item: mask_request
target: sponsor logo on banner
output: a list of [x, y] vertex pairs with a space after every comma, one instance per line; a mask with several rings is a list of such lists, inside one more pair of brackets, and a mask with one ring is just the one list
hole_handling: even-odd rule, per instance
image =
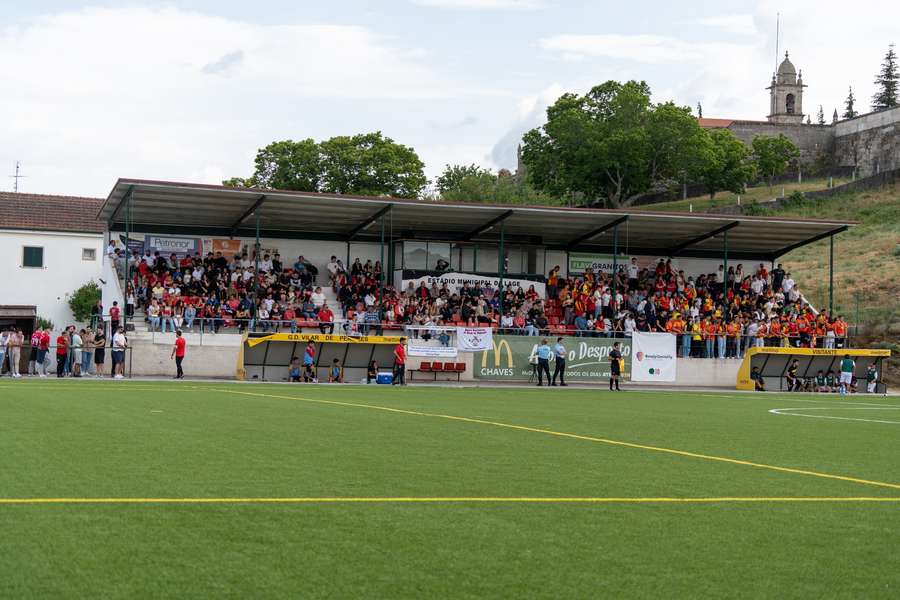
[[676, 336], [668, 333], [652, 333], [634, 332], [633, 337], [633, 344], [635, 360], [632, 373], [632, 381], [663, 381], [674, 382], [676, 378]]
[[[425, 276], [413, 279], [402, 279], [402, 289], [406, 289], [411, 282], [416, 288], [423, 284], [430, 289], [435, 283], [439, 289], [446, 283], [452, 293], [458, 293], [467, 282], [471, 287], [480, 282], [482, 287], [489, 286], [494, 289], [498, 289], [500, 284], [500, 278], [464, 273], [447, 273], [437, 276]], [[532, 284], [539, 296], [546, 297], [546, 286], [544, 282], [503, 277], [504, 288], [509, 285], [518, 286], [527, 291]]]
[[231, 258], [235, 254], [240, 254], [243, 249], [243, 244], [242, 240], [236, 239], [203, 239], [203, 252], [222, 252], [227, 258]]
[[153, 252], [159, 251], [161, 255], [166, 256], [173, 254], [179, 255], [192, 254], [200, 251], [200, 240], [195, 238], [181, 238], [152, 235], [148, 235], [145, 239], [145, 248]]
[[[489, 347], [474, 357], [474, 376], [478, 379], [506, 381], [527, 381], [532, 377], [535, 367], [528, 359], [536, 353], [540, 338], [525, 336], [494, 336]], [[565, 337], [562, 342], [567, 352], [567, 362], [566, 379], [574, 381], [601, 381], [610, 378], [610, 366], [609, 353], [612, 349], [614, 342], [619, 341], [625, 364], [623, 373], [626, 377], [630, 371], [631, 344], [629, 339], [589, 338]]]
[[492, 347], [493, 341], [493, 333], [491, 327], [459, 327], [457, 330], [457, 346], [459, 350], [470, 352], [487, 350]]
[[423, 344], [414, 342], [409, 342], [407, 346], [407, 352], [409, 356], [433, 358], [457, 358], [458, 354], [458, 348], [451, 346], [444, 346], [440, 345], [436, 346]]

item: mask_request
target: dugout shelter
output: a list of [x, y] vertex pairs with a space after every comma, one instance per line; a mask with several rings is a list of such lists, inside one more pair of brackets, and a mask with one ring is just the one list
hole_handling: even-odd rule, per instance
[[883, 361], [890, 356], [890, 349], [830, 349], [808, 348], [755, 347], [748, 350], [739, 369], [736, 388], [740, 390], [754, 390], [754, 382], [750, 377], [755, 366], [766, 383], [767, 391], [783, 391], [787, 389], [786, 376], [788, 368], [795, 358], [799, 361], [798, 377], [802, 379], [814, 378], [820, 370], [827, 374], [830, 370], [839, 375], [841, 359], [847, 355], [855, 361], [854, 377], [863, 384], [858, 386], [859, 391], [865, 391], [866, 371], [869, 363], [875, 363], [879, 376], [876, 393], [887, 393], [886, 385], [881, 379], [883, 372]]

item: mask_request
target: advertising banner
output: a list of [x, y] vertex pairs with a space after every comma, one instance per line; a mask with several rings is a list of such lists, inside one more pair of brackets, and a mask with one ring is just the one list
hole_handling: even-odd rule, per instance
[[145, 250], [150, 250], [151, 253], [159, 251], [162, 256], [167, 256], [174, 254], [181, 256], [188, 254], [192, 255], [201, 250], [201, 243], [199, 239], [195, 238], [186, 238], [151, 235], [145, 236]]
[[246, 340], [249, 347], [253, 347], [265, 342], [274, 342], [278, 341], [289, 342], [302, 342], [350, 344], [399, 344], [402, 336], [350, 336], [327, 334], [281, 333], [276, 333], [258, 337], [251, 337]]
[[462, 351], [473, 352], [489, 350], [492, 346], [493, 333], [491, 327], [457, 327], [457, 348]]
[[[569, 254], [568, 265], [568, 273], [575, 275], [583, 274], [588, 267], [595, 271], [611, 272], [613, 268], [613, 254], [580, 253], [574, 252]], [[679, 258], [671, 258], [673, 268], [676, 273], [680, 270], [684, 272], [686, 276], [696, 276], [715, 273], [723, 261], [715, 259]], [[631, 263], [631, 259], [635, 257], [638, 268], [655, 269], [660, 259], [669, 260], [669, 257], [630, 255], [618, 255], [616, 262], [617, 266], [627, 268]], [[753, 272], [760, 261], [744, 261], [745, 272]]]
[[[414, 287], [418, 287], [423, 283], [429, 288], [435, 283], [439, 289], [447, 282], [450, 291], [457, 294], [466, 282], [473, 286], [478, 282], [483, 286], [489, 286], [494, 289], [498, 289], [500, 282], [499, 277], [493, 277], [462, 273], [446, 273], [438, 276], [427, 276], [411, 279], [403, 279], [401, 289], [405, 290], [411, 281]], [[540, 297], [546, 297], [546, 284], [543, 282], [503, 277], [503, 287], [510, 285], [519, 286], [526, 292], [532, 284]]]
[[[589, 268], [596, 272], [600, 271], [609, 272], [613, 270], [613, 264], [614, 256], [611, 254], [604, 254], [582, 253], [573, 252], [568, 254], [568, 272], [571, 274], [578, 274], [583, 273]], [[619, 265], [627, 263], [630, 259], [629, 257], [620, 256], [617, 260]]]
[[432, 345], [428, 345], [416, 340], [410, 340], [407, 345], [407, 352], [409, 356], [414, 357], [441, 358], [457, 358], [458, 354], [458, 349], [452, 346]]
[[239, 239], [230, 239], [208, 238], [203, 240], [203, 252], [222, 252], [225, 257], [230, 259], [236, 254], [240, 254], [243, 249], [243, 242]]
[[668, 333], [650, 333], [634, 332], [632, 346], [633, 351], [632, 372], [632, 381], [672, 382], [676, 381], [676, 336]]
[[[475, 379], [506, 381], [530, 381], [535, 367], [530, 362], [529, 358], [535, 354], [541, 338], [532, 336], [494, 336], [490, 348], [474, 355], [473, 366]], [[571, 381], [594, 382], [609, 380], [610, 374], [609, 353], [616, 341], [620, 342], [625, 366], [623, 378], [627, 379], [631, 369], [632, 352], [630, 339], [595, 338], [579, 337], [565, 337], [562, 342], [567, 352], [566, 379]], [[552, 347], [555, 343], [555, 337], [550, 342]]]

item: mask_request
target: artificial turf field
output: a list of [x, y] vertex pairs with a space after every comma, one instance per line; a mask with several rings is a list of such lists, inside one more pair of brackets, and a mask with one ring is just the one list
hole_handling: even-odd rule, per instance
[[[900, 592], [900, 398], [873, 396], [744, 395], [563, 389], [318, 386], [38, 380], [0, 383], [0, 597], [409, 597], [808, 597], [897, 598]], [[777, 408], [797, 408], [795, 416], [769, 413]]]

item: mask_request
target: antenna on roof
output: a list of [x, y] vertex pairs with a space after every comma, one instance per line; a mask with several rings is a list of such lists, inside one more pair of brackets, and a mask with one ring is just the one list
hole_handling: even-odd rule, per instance
[[14, 193], [18, 193], [18, 187], [19, 179], [26, 178], [26, 176], [20, 174], [20, 162], [17, 160], [15, 170], [15, 175], [7, 176], [14, 179]]
[[775, 67], [774, 72], [778, 72], [778, 65], [780, 46], [780, 11], [776, 17], [776, 37], [775, 60]]

